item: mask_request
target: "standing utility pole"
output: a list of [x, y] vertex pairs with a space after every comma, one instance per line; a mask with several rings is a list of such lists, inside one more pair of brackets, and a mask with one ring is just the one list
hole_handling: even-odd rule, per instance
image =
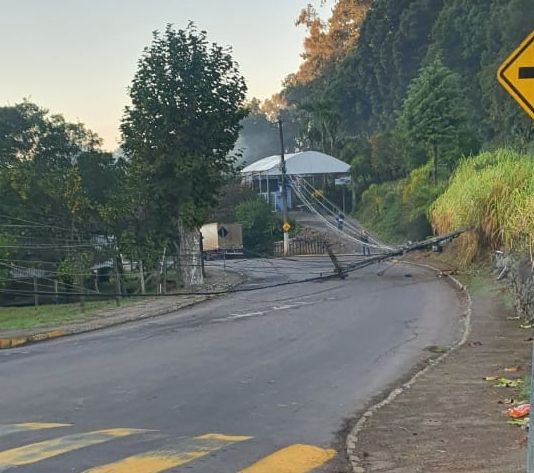
[[280, 170], [281, 168], [281, 191], [282, 207], [284, 238], [284, 256], [288, 256], [289, 252], [289, 234], [287, 197], [286, 173], [285, 152], [284, 146], [283, 123], [280, 118], [278, 121], [280, 137], [281, 151]]

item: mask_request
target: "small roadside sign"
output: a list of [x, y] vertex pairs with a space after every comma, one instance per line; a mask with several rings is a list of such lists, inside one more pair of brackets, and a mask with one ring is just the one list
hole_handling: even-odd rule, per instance
[[335, 186], [343, 186], [350, 185], [351, 183], [351, 177], [349, 176], [344, 176], [346, 177], [336, 178], [335, 181]]
[[504, 62], [499, 69], [497, 76], [499, 82], [503, 87], [519, 104], [532, 119], [534, 119], [534, 30]]
[[291, 225], [290, 224], [286, 222], [287, 223], [284, 223], [282, 227], [283, 231], [287, 233], [291, 229]]
[[223, 226], [221, 226], [218, 231], [218, 233], [219, 237], [224, 238], [225, 238], [229, 235], [229, 231]]

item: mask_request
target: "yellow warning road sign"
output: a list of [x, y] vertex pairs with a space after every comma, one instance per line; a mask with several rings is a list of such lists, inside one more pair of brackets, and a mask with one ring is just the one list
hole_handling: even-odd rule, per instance
[[530, 116], [534, 120], [534, 30], [520, 45], [504, 62], [499, 69], [498, 74], [498, 81], [504, 88], [519, 104]]
[[284, 223], [282, 227], [283, 231], [285, 232], [289, 232], [290, 228], [291, 230], [291, 225], [288, 223]]

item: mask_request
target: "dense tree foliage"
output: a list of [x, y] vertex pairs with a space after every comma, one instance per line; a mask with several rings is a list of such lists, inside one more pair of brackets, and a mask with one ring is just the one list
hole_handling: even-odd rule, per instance
[[101, 140], [83, 125], [70, 123], [59, 115], [53, 115], [29, 102], [0, 108], [0, 276], [7, 275], [4, 260], [43, 269], [73, 289], [81, 289], [98, 264], [113, 265], [120, 271], [121, 257], [137, 262], [149, 270], [156, 268], [165, 250], [179, 251], [193, 230], [203, 224], [218, 195], [219, 189], [233, 171], [234, 158], [231, 153], [238, 135], [241, 121], [247, 112], [243, 106], [246, 86], [228, 50], [207, 42], [206, 35], [190, 25], [187, 29], [176, 31], [169, 25], [163, 34], [155, 32], [153, 42], [144, 52], [130, 90], [132, 104], [126, 108], [122, 124], [123, 152], [120, 157], [101, 151]]
[[[335, 155], [352, 164], [354, 203], [361, 202], [362, 195], [370, 186], [408, 178], [411, 172], [432, 160], [437, 167], [430, 175], [433, 181], [450, 176], [462, 156], [476, 153], [479, 149], [507, 145], [523, 150], [534, 144], [534, 128], [531, 121], [499, 86], [495, 77], [498, 66], [532, 28], [534, 16], [531, 0], [480, 0], [469, 2], [462, 0], [375, 0], [371, 2], [343, 2], [339, 0], [327, 21], [320, 19], [312, 7], [305, 8], [296, 22], [308, 28], [303, 65], [298, 72], [288, 78], [280, 94], [299, 129], [299, 141], [304, 148], [313, 148]], [[345, 23], [339, 16], [347, 5], [353, 5], [357, 12], [350, 24], [356, 28], [341, 26], [351, 39], [337, 44], [334, 55], [325, 37]]]
[[264, 200], [260, 198], [254, 198], [254, 199], [240, 203], [236, 206], [235, 211], [237, 219], [243, 226], [244, 247], [250, 256], [267, 255], [272, 252], [273, 232], [276, 224], [276, 220], [272, 212], [271, 206]]
[[[513, 48], [531, 29], [534, 22], [534, 11], [527, 0], [479, 0], [475, 2], [432, 0], [375, 0], [359, 21], [358, 33], [343, 51], [342, 56], [331, 59], [328, 66], [321, 65], [314, 68], [317, 74], [309, 80], [288, 80], [282, 94], [294, 110], [295, 121], [314, 110], [322, 110], [321, 114], [336, 118], [335, 128], [336, 132], [335, 151], [341, 154], [345, 148], [366, 150], [371, 136], [395, 131], [397, 117], [407, 96], [409, 85], [433, 58], [440, 57], [444, 67], [455, 76], [464, 96], [462, 106], [467, 112], [466, 128], [475, 132], [477, 141], [484, 144], [497, 145], [503, 143], [525, 146], [534, 138], [532, 123], [503, 92], [496, 82], [495, 75], [498, 65]], [[304, 129], [310, 130], [312, 146], [322, 147], [320, 140], [313, 140], [316, 127], [309, 127], [309, 121], [300, 122]], [[313, 16], [313, 11], [307, 11], [300, 20], [313, 24], [320, 23], [326, 28], [325, 23]], [[311, 31], [305, 49], [318, 47], [309, 44], [321, 43], [321, 39]], [[337, 10], [344, 2], [338, 2], [330, 20], [334, 21]], [[373, 176], [375, 182], [384, 180], [380, 173]], [[405, 172], [409, 172], [414, 164], [406, 163]], [[384, 156], [383, 161], [396, 161], [390, 156]]]
[[105, 213], [120, 185], [124, 174], [124, 161], [114, 159], [111, 154], [101, 151], [99, 138], [80, 124], [67, 123], [61, 115], [52, 115], [28, 101], [14, 106], [0, 108], [0, 209], [0, 213], [31, 221], [38, 220], [42, 223], [53, 223], [58, 227], [79, 229], [86, 232], [100, 230], [106, 225]]
[[[417, 77], [413, 80], [408, 89], [407, 95], [402, 105], [397, 123], [397, 131], [406, 144], [405, 148], [411, 151], [417, 147], [424, 150], [424, 154], [432, 158], [434, 183], [437, 184], [439, 167], [442, 157], [446, 156], [449, 173], [454, 168], [455, 160], [467, 150], [461, 148], [468, 145], [470, 133], [465, 102], [465, 98], [459, 76], [443, 65], [441, 60], [438, 56], [422, 69]], [[410, 162], [410, 157], [418, 153], [409, 153], [407, 158]]]
[[198, 227], [203, 221], [210, 206], [214, 204], [218, 189], [223, 181], [224, 174], [231, 171], [234, 159], [230, 154], [238, 137], [240, 122], [247, 112], [243, 106], [246, 90], [245, 82], [229, 52], [216, 44], [209, 44], [205, 32], [197, 31], [193, 24], [184, 30], [175, 30], [170, 24], [163, 33], [155, 32], [152, 44], [145, 49], [130, 89], [131, 105], [126, 108], [122, 125], [123, 149], [130, 162], [130, 184], [138, 196], [138, 204], [153, 228], [170, 237], [177, 234], [181, 223], [191, 228]]
[[296, 84], [305, 84], [330, 71], [335, 64], [342, 60], [347, 53], [354, 47], [358, 39], [363, 21], [373, 0], [338, 0], [334, 6], [330, 18], [325, 22], [319, 17], [315, 8], [309, 3], [306, 8], [302, 9], [295, 25], [305, 27], [308, 35], [304, 42], [304, 52], [302, 56], [304, 60], [300, 67], [298, 72], [289, 78], [289, 82]]
[[121, 194], [125, 173], [125, 162], [100, 149], [100, 138], [80, 124], [68, 123], [61, 115], [52, 115], [29, 101], [0, 109], [0, 263], [6, 276], [5, 260], [14, 261], [22, 268], [27, 260], [32, 266], [60, 272], [66, 282], [74, 283], [72, 273], [80, 276], [88, 272], [90, 265], [108, 260], [109, 254], [101, 244], [102, 238], [113, 233], [116, 228], [110, 216], [115, 214], [116, 196]]

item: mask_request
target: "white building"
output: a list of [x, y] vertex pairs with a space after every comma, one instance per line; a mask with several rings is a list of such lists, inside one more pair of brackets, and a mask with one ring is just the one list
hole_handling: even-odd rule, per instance
[[[314, 187], [324, 186], [329, 179], [333, 180], [348, 176], [350, 172], [350, 165], [329, 155], [316, 151], [307, 151], [285, 155], [287, 175], [308, 178]], [[241, 171], [247, 183], [257, 189], [260, 195], [270, 202], [274, 202], [275, 208], [280, 209], [281, 199], [280, 178], [281, 174], [280, 165], [280, 154], [261, 159], [246, 167]], [[291, 192], [288, 192], [288, 207], [292, 208], [293, 201]]]

